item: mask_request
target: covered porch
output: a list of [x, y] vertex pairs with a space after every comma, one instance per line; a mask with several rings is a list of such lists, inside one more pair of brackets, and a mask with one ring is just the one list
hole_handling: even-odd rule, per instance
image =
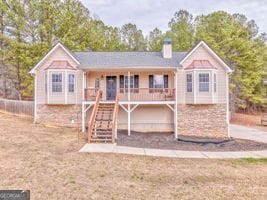
[[[105, 70], [92, 70], [84, 73], [84, 96], [82, 117], [83, 119], [83, 131], [85, 131], [86, 119], [87, 112], [95, 103], [97, 92], [101, 90], [102, 94], [100, 99], [100, 103], [115, 103], [115, 99], [118, 98], [118, 102], [121, 112], [124, 112], [128, 115], [123, 119], [127, 118], [127, 133], [129, 137], [131, 134], [131, 127], [132, 121], [136, 120], [136, 116], [132, 114], [138, 108], [139, 115], [146, 115], [149, 119], [149, 115], [146, 111], [142, 111], [143, 106], [151, 106], [164, 107], [172, 113], [173, 113], [171, 118], [168, 123], [172, 123], [172, 130], [174, 133], [175, 138], [177, 138], [177, 99], [176, 87], [175, 86], [177, 82], [177, 73], [176, 69], [152, 69], [154, 70], [138, 69], [132, 70], [126, 69], [125, 70], [119, 69]], [[162, 116], [160, 112], [158, 112], [159, 118]], [[119, 123], [121, 122], [120, 117], [118, 119]], [[124, 116], [126, 114], [119, 114]]]

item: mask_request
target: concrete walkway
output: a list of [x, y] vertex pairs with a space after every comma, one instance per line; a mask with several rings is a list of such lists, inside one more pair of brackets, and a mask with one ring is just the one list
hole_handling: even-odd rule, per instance
[[[124, 146], [118, 146], [114, 144], [85, 144], [80, 150], [79, 152], [96, 153], [114, 153], [125, 154], [138, 155], [155, 156], [164, 157], [187, 158], [211, 158], [215, 159], [238, 158], [267, 158], [267, 150], [257, 151], [233, 151], [219, 152], [197, 151], [170, 150], [157, 149], [145, 148], [139, 148]], [[257, 129], [246, 127], [244, 126], [231, 124], [229, 128], [230, 128], [230, 135], [231, 137], [267, 143], [267, 132], [262, 131]]]
[[231, 123], [229, 127], [230, 131], [230, 136], [234, 138], [237, 138], [249, 140], [254, 140], [252, 141], [267, 143], [267, 132], [253, 128], [248, 127], [239, 125], [232, 124]]
[[259, 151], [251, 151], [229, 152], [215, 152], [197, 151], [193, 151], [171, 150], [154, 149], [144, 148], [138, 148], [122, 146], [118, 146], [114, 144], [86, 144], [81, 148], [79, 152], [94, 153], [114, 153], [125, 154], [138, 155], [155, 156], [164, 157], [187, 158], [212, 158], [216, 159], [235, 158], [267, 158], [267, 150]]

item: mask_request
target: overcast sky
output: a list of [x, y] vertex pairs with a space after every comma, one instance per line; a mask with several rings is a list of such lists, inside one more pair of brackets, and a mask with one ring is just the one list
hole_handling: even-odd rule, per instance
[[173, 16], [175, 12], [181, 9], [185, 9], [195, 16], [201, 14], [207, 14], [214, 11], [223, 10], [232, 13], [236, 13], [245, 14], [248, 19], [254, 19], [259, 27], [261, 32], [267, 32], [267, 0], [81, 0], [86, 7], [93, 13], [97, 14], [103, 22], [109, 25], [120, 27], [124, 24], [130, 22], [135, 23], [141, 31], [142, 29], [144, 34], [147, 34], [156, 27], [164, 31], [168, 29], [168, 23]]

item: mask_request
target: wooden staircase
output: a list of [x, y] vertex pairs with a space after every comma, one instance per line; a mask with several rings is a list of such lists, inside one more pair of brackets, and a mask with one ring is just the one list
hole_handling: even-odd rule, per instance
[[100, 103], [100, 99], [99, 101], [100, 96], [97, 96], [95, 105], [94, 106], [88, 125], [88, 143], [115, 143], [115, 139], [117, 134], [117, 123], [118, 103], [118, 98], [115, 99], [117, 100], [113, 103]]

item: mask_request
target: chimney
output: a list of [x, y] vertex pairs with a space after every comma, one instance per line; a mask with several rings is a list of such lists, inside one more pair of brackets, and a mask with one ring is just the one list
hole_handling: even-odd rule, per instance
[[163, 47], [162, 52], [163, 58], [172, 58], [172, 48], [171, 39], [169, 38], [165, 38], [163, 41]]

